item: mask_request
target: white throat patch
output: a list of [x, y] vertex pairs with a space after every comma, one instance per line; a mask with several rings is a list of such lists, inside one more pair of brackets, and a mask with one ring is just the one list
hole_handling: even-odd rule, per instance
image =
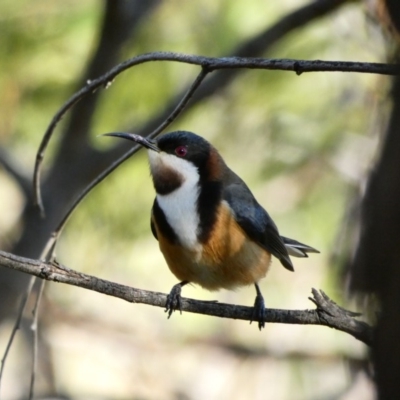
[[172, 192], [165, 195], [157, 194], [157, 200], [160, 207], [164, 213], [168, 222], [174, 231], [182, 245], [189, 249], [195, 249], [199, 246], [197, 236], [199, 228], [199, 217], [197, 209], [197, 204], [199, 193], [199, 174], [197, 168], [190, 162], [186, 160], [164, 152], [158, 153], [152, 150], [148, 151], [150, 166], [152, 172], [164, 167], [177, 171], [183, 177], [183, 181], [182, 185]]

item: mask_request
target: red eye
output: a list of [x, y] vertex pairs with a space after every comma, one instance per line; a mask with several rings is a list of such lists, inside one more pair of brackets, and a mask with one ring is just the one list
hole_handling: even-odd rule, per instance
[[182, 145], [183, 146], [178, 146], [175, 150], [175, 154], [179, 157], [184, 157], [187, 153], [187, 147]]

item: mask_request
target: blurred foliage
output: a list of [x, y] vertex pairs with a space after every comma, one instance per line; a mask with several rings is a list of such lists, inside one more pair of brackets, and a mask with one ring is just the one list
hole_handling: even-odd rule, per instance
[[[260, 202], [268, 209], [283, 234], [305, 242], [321, 250], [321, 255], [295, 261], [296, 274], [289, 274], [274, 261], [270, 276], [261, 284], [268, 307], [308, 308], [312, 306], [307, 299], [311, 287], [322, 288], [335, 300], [344, 301], [344, 290], [336, 285], [338, 270], [330, 260], [348, 203], [358, 190], [376, 150], [376, 131], [380, 121], [376, 111], [385, 93], [385, 78], [370, 75], [335, 73], [310, 73], [297, 76], [293, 73], [273, 71], [246, 71], [221, 93], [192, 109], [169, 128], [192, 130], [206, 137], [219, 149], [229, 165], [247, 182]], [[356, 399], [360, 392], [353, 397], [340, 397], [339, 392], [359, 383], [360, 375], [350, 377], [340, 358], [362, 358], [366, 350], [351, 337], [325, 328], [289, 326], [268, 326], [261, 335], [255, 327], [242, 323], [186, 314], [167, 320], [160, 309], [128, 304], [71, 287], [50, 284], [46, 295], [51, 304], [45, 334], [54, 350], [55, 371], [60, 390], [78, 396], [203, 399], [229, 398], [280, 399], [331, 398]], [[7, 148], [30, 175], [39, 142], [52, 116], [73, 91], [96, 42], [103, 3], [92, 1], [19, 1], [3, 0], [0, 4], [0, 143]], [[60, 261], [73, 268], [136, 287], [167, 292], [176, 281], [166, 267], [149, 227], [149, 215], [154, 195], [145, 157], [142, 151], [96, 188], [73, 215], [59, 244], [57, 254]], [[137, 34], [124, 50], [124, 58], [150, 51], [165, 50], [215, 56], [226, 55], [239, 44], [306, 1], [290, 0], [278, 2], [252, 1], [220, 1], [184, 2], [174, 0], [163, 2], [143, 21]], [[137, 128], [163, 108], [170, 98], [194, 79], [197, 69], [189, 65], [161, 62], [139, 66], [124, 73], [103, 93], [91, 132], [93, 145], [104, 149], [116, 143], [96, 135], [110, 131]], [[268, 53], [267, 57], [367, 61], [382, 61], [384, 54], [382, 39], [377, 31], [366, 24], [361, 5], [352, 3], [329, 16], [290, 34]], [[0, 246], [4, 246], [14, 239], [23, 200], [9, 178], [0, 169]], [[251, 305], [254, 299], [253, 287], [234, 292], [208, 293], [199, 288], [187, 287], [183, 296]], [[257, 357], [224, 351], [220, 343], [231, 343], [264, 354]], [[7, 400], [21, 395], [16, 387], [4, 388]], [[45, 166], [51, 168], [51, 158], [46, 157]], [[307, 355], [296, 360], [292, 353]]]

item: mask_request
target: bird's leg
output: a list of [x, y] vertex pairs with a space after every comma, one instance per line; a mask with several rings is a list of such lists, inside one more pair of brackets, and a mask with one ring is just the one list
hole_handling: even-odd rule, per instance
[[181, 314], [182, 313], [181, 292], [182, 287], [189, 283], [188, 281], [183, 281], [173, 286], [170, 292], [167, 297], [165, 312], [169, 313], [168, 314], [168, 318], [170, 318], [173, 312], [177, 310], [179, 310]]
[[266, 316], [264, 299], [257, 283], [255, 283], [255, 286], [257, 293], [255, 300], [253, 311], [252, 318], [250, 322], [251, 324], [253, 321], [258, 321], [258, 326], [260, 330], [261, 331], [265, 326], [265, 318]]

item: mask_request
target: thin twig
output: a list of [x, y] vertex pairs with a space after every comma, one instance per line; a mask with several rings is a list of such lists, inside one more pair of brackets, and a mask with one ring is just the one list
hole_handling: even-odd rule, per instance
[[[36, 277], [32, 276], [24, 293], [23, 297], [19, 306], [16, 320], [6, 346], [1, 363], [0, 374], [0, 387], [1, 385], [3, 372], [9, 351], [13, 343], [16, 333], [19, 329], [23, 314], [36, 281]], [[34, 333], [33, 338], [34, 342], [33, 353], [33, 367], [32, 371], [30, 392], [33, 396], [33, 387], [35, 378], [37, 351], [37, 347], [35, 350], [35, 344], [37, 340], [37, 324], [38, 312], [45, 284], [45, 281], [42, 281], [34, 309], [32, 329]], [[40, 258], [43, 259], [49, 260], [54, 258], [55, 241], [52, 235], [47, 242], [43, 250]]]
[[[138, 303], [161, 307], [165, 307], [166, 301], [166, 294], [154, 292], [134, 288], [97, 278], [62, 266], [57, 263], [30, 259], [19, 257], [12, 254], [0, 251], [0, 265], [9, 268], [34, 275], [46, 280], [68, 284], [95, 291], [134, 303]], [[318, 325], [327, 326], [347, 333], [368, 345], [372, 345], [373, 337], [373, 329], [367, 323], [355, 319], [356, 314], [337, 306], [324, 292], [313, 289], [313, 296], [312, 301], [316, 304], [316, 309], [310, 310], [291, 310], [267, 309], [265, 322], [274, 323]], [[200, 301], [182, 298], [182, 310], [189, 312], [225, 318], [245, 320], [250, 321], [252, 318], [253, 308], [207, 301]]]
[[176, 62], [200, 66], [210, 72], [218, 70], [235, 69], [252, 69], [275, 70], [292, 71], [299, 75], [305, 72], [347, 72], [370, 73], [388, 75], [396, 75], [400, 74], [400, 65], [390, 64], [335, 61], [322, 61], [320, 60], [312, 61], [285, 59], [272, 59], [240, 57], [224, 57], [220, 58], [191, 55], [168, 52], [153, 52], [134, 57], [126, 61], [119, 64], [102, 76], [87, 83], [87, 85], [73, 95], [59, 110], [53, 118], [43, 137], [37, 153], [34, 171], [34, 203], [44, 212], [41, 196], [40, 187], [40, 179], [41, 167], [45, 151], [55, 128], [64, 115], [70, 108], [84, 97], [101, 87], [108, 87], [119, 74], [132, 67], [149, 62], [164, 61]]
[[20, 326], [24, 311], [27, 303], [34, 284], [36, 280], [36, 276], [32, 276], [29, 282], [26, 290], [21, 301], [17, 316], [9, 339], [4, 353], [1, 361], [0, 374], [0, 385], [1, 387], [2, 377], [6, 361], [10, 350], [16, 334]]
[[37, 368], [38, 348], [38, 325], [40, 304], [45, 286], [46, 280], [41, 280], [40, 286], [35, 303], [32, 313], [33, 313], [33, 319], [31, 327], [33, 343], [32, 365], [30, 387], [28, 400], [32, 400], [34, 396], [34, 387]]

